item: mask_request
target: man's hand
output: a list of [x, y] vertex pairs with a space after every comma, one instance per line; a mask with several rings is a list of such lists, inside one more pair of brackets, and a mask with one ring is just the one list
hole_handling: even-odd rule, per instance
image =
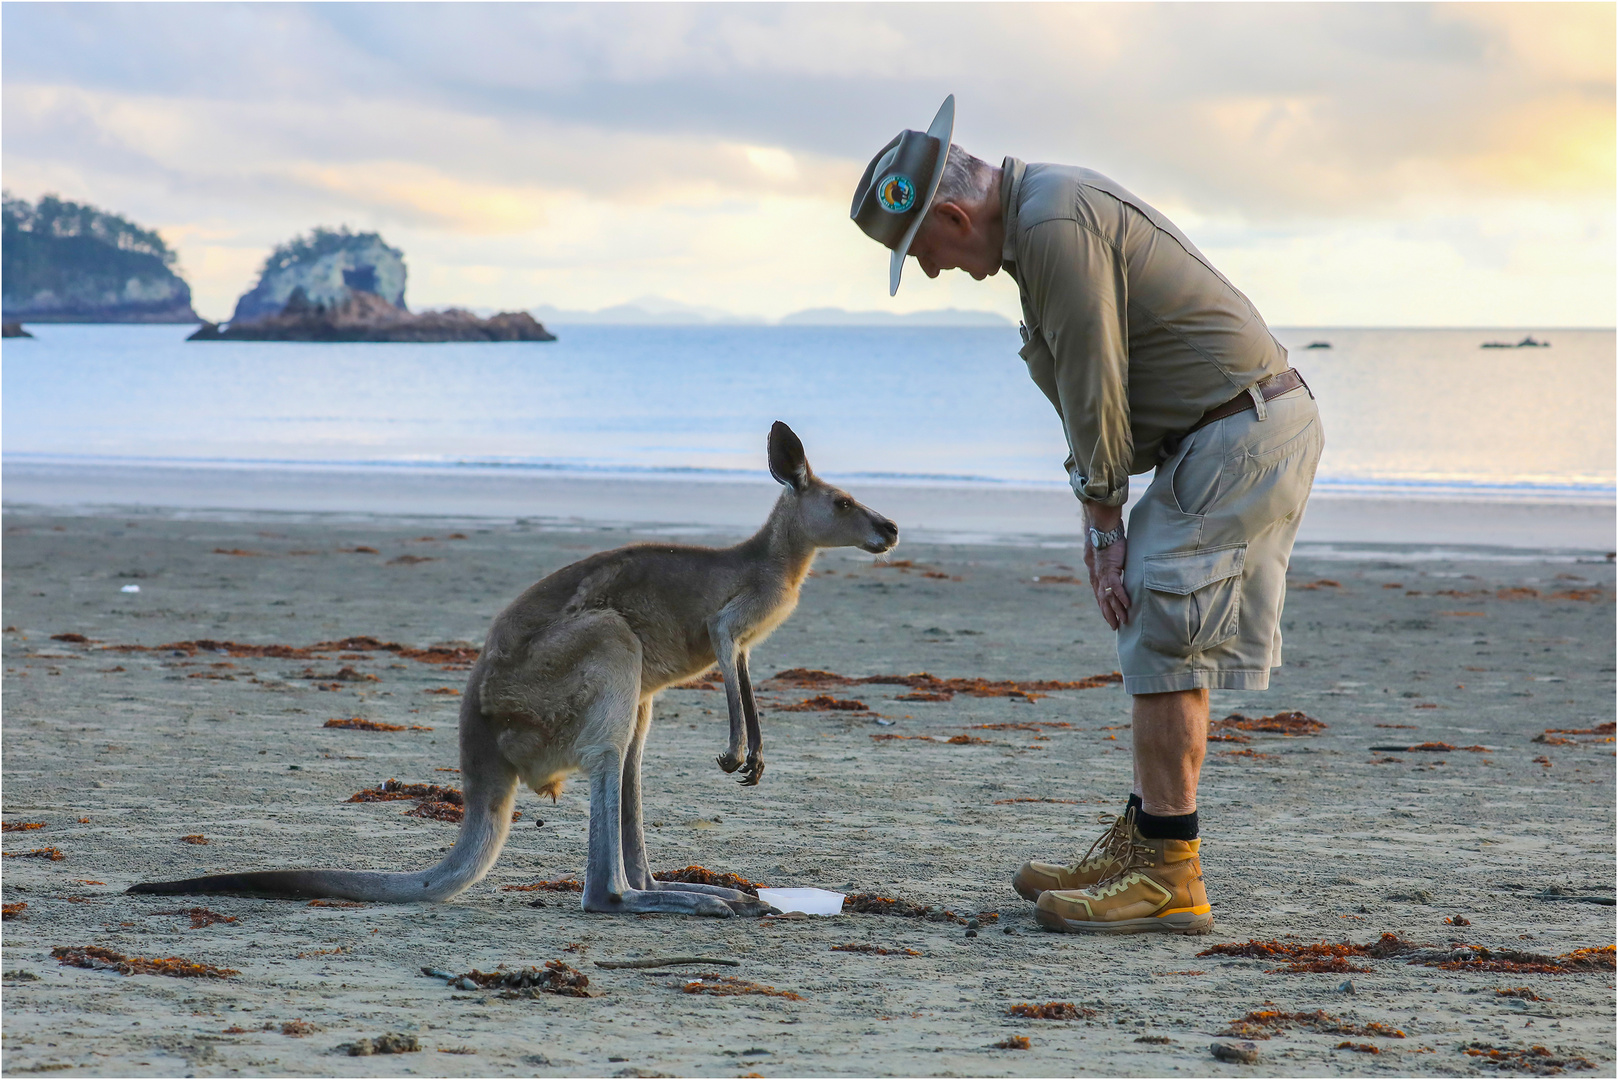
[[[1115, 631], [1128, 620], [1130, 599], [1124, 587], [1122, 578], [1127, 550], [1127, 539], [1122, 539], [1099, 551], [1093, 547], [1087, 528], [1085, 536], [1085, 562], [1094, 594], [1102, 614], [1109, 626]], [[1121, 509], [1109, 507], [1089, 507], [1087, 517], [1090, 524], [1100, 531], [1110, 531], [1122, 521]]]

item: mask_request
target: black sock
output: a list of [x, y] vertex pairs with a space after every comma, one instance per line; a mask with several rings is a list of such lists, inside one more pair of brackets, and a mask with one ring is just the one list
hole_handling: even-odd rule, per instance
[[1125, 813], [1127, 814], [1128, 810], [1133, 809], [1139, 814], [1142, 810], [1143, 804], [1141, 796], [1132, 792], [1127, 799]]
[[1143, 837], [1150, 839], [1170, 839], [1188, 841], [1198, 839], [1198, 817], [1195, 811], [1187, 815], [1159, 816], [1150, 814], [1141, 809], [1136, 810], [1136, 827]]

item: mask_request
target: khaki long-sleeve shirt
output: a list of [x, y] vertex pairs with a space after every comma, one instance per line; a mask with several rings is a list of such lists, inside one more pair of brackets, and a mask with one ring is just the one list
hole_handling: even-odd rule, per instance
[[1061, 415], [1071, 453], [1065, 465], [1075, 494], [1082, 500], [1116, 506], [1127, 501], [1129, 476], [1155, 468], [1165, 438], [1186, 432], [1208, 410], [1288, 367], [1286, 354], [1254, 307], [1169, 220], [1108, 178], [1083, 168], [1026, 163], [1008, 156], [1003, 166], [1001, 195], [1005, 229], [1003, 265], [1020, 287], [1024, 319], [1022, 356], [1032, 378]]

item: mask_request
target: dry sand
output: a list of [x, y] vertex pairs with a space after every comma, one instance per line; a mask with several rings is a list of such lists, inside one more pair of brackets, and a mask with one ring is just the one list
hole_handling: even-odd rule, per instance
[[[647, 753], [649, 842], [654, 869], [700, 864], [766, 883], [876, 892], [986, 916], [976, 937], [958, 923], [866, 915], [766, 921], [582, 915], [572, 894], [501, 891], [502, 886], [583, 873], [586, 796], [575, 783], [555, 806], [525, 791], [511, 840], [491, 875], [451, 904], [322, 908], [286, 900], [125, 897], [128, 883], [224, 869], [326, 864], [406, 870], [437, 860], [456, 826], [403, 814], [410, 804], [343, 801], [385, 779], [454, 784], [456, 696], [464, 674], [388, 652], [330, 652], [317, 661], [107, 649], [197, 639], [301, 646], [358, 634], [411, 646], [480, 639], [494, 613], [532, 580], [586, 553], [646, 535], [444, 520], [55, 515], [11, 510], [4, 521], [4, 821], [44, 826], [4, 835], [7, 855], [54, 846], [63, 859], [7, 858], [3, 900], [28, 907], [4, 924], [4, 1071], [140, 1075], [849, 1075], [1478, 1074], [1469, 1043], [1586, 1058], [1600, 1076], [1614, 1072], [1614, 975], [1437, 970], [1396, 958], [1356, 960], [1368, 973], [1284, 974], [1273, 960], [1197, 955], [1208, 946], [1257, 938], [1369, 942], [1388, 932], [1435, 947], [1454, 941], [1554, 955], [1614, 942], [1614, 743], [1603, 734], [1535, 736], [1614, 720], [1614, 568], [1600, 558], [1420, 559], [1393, 554], [1294, 562], [1286, 666], [1267, 695], [1216, 694], [1215, 715], [1300, 709], [1328, 725], [1320, 735], [1212, 745], [1201, 795], [1206, 877], [1218, 924], [1210, 937], [1090, 938], [1042, 933], [1007, 883], [1022, 859], [1081, 853], [1129, 787], [1127, 701], [1116, 685], [1028, 700], [958, 696], [947, 702], [897, 702], [904, 686], [862, 685], [835, 690], [871, 712], [779, 712], [812, 691], [764, 690], [768, 771], [760, 788], [740, 789], [712, 763], [725, 742], [722, 695], [693, 689], [664, 695]], [[1070, 680], [1115, 668], [1110, 638], [1082, 588], [1053, 578], [1079, 574], [1076, 550], [905, 544], [888, 568], [846, 551], [824, 556], [796, 617], [754, 655], [755, 678], [783, 669]], [[1207, 1046], [1234, 1019], [1258, 1009], [1311, 1012], [1402, 1029], [1405, 1039], [1289, 1030], [1263, 1042], [1256, 1065], [1216, 1063]], [[452, 990], [418, 970], [518, 967], [555, 959], [581, 969], [600, 996], [521, 999]], [[240, 970], [230, 979], [179, 979], [58, 965], [56, 946], [98, 946], [136, 957], [178, 957]], [[593, 961], [682, 954], [736, 958], [738, 968], [599, 970]], [[685, 980], [710, 970], [799, 995], [719, 997], [682, 992]], [[416, 1035], [420, 1053], [350, 1058], [334, 1046], [390, 1031]], [[1068, 1022], [1013, 1018], [1009, 1007], [1055, 1000], [1093, 1012]], [[353, 717], [432, 728], [385, 733], [323, 729], [327, 718]], [[174, 910], [196, 904], [235, 919], [196, 929]], [[1385, 753], [1370, 748], [1430, 741], [1486, 750]], [[976, 736], [987, 743], [871, 739], [878, 734]], [[831, 950], [849, 942], [894, 950], [890, 955]], [[322, 681], [346, 666], [376, 681]], [[1028, 1049], [992, 1047], [1024, 1035]]]

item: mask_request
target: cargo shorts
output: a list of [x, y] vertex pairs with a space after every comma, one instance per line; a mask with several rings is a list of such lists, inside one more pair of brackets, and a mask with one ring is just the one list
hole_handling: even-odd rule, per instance
[[1307, 387], [1300, 387], [1252, 409], [1227, 417], [1191, 433], [1157, 469], [1148, 490], [1130, 514], [1123, 581], [1130, 600], [1130, 617], [1117, 633], [1118, 655], [1126, 693], [1141, 694], [1197, 689], [1263, 690], [1268, 687], [1270, 671], [1282, 663], [1281, 619], [1289, 558], [1322, 451], [1323, 436], [1316, 404]]

